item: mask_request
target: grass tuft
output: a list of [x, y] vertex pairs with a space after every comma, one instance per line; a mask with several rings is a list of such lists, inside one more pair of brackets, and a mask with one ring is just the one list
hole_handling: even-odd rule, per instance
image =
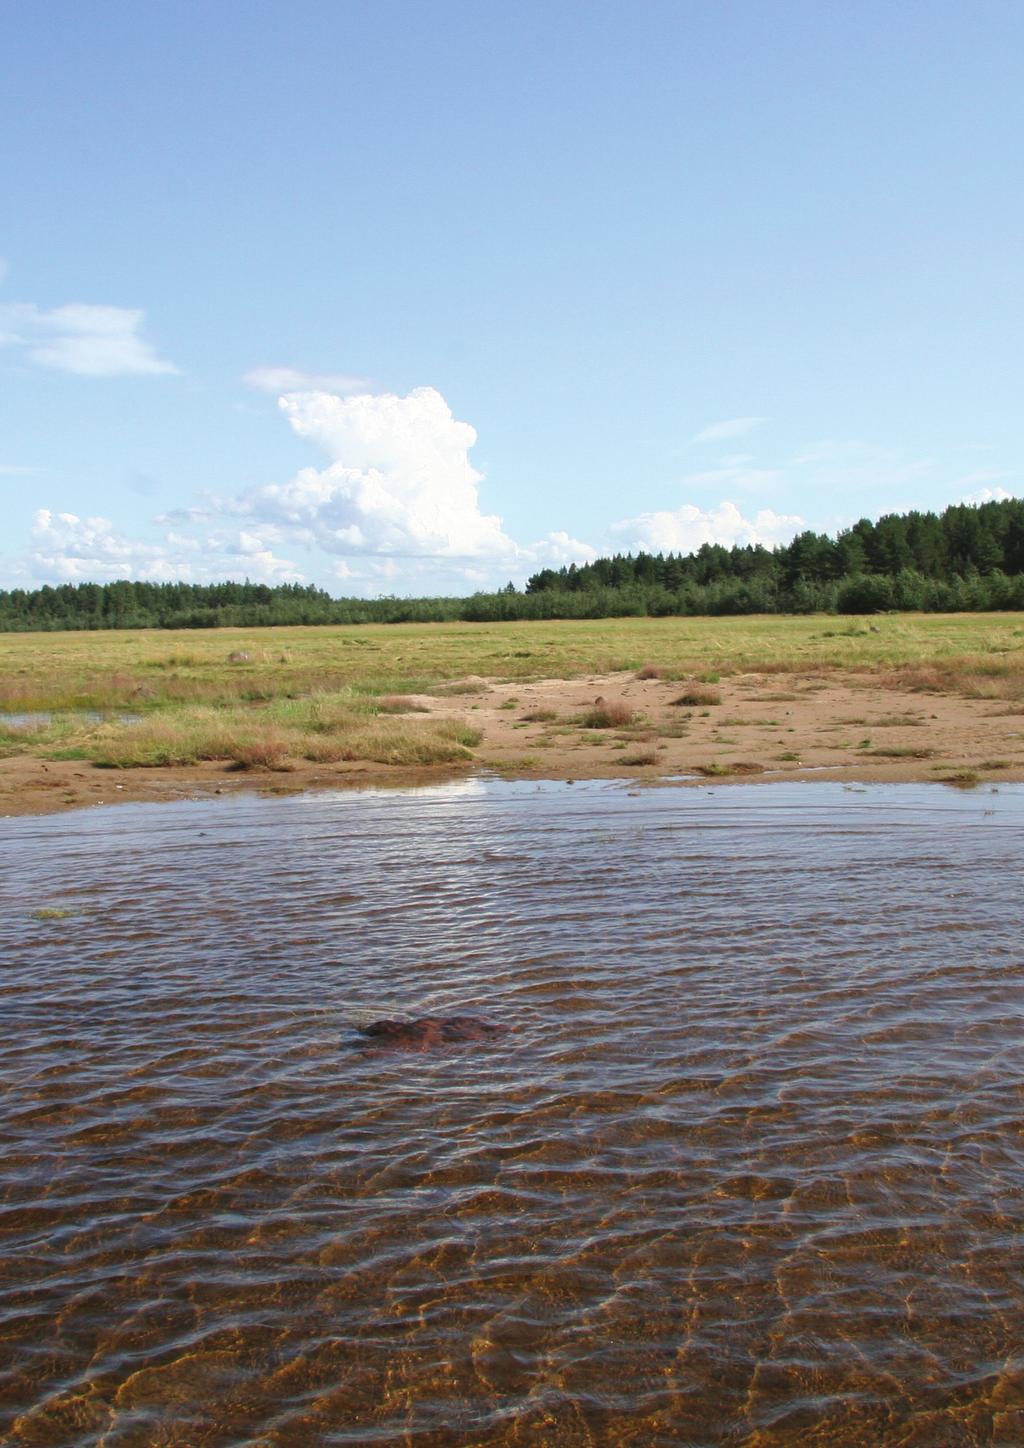
[[933, 757], [935, 752], [933, 749], [924, 747], [902, 746], [879, 746], [865, 750], [866, 754], [871, 757], [883, 758], [925, 760]]
[[939, 777], [939, 782], [966, 789], [973, 788], [981, 782], [981, 777], [976, 771], [969, 769], [962, 769]]
[[625, 766], [632, 767], [641, 767], [655, 765], [660, 762], [658, 750], [648, 749], [623, 754], [620, 763]]
[[698, 707], [718, 705], [722, 704], [722, 697], [719, 689], [700, 683], [694, 683], [687, 686], [682, 694], [671, 701], [673, 706], [684, 707]]
[[430, 713], [428, 706], [413, 697], [392, 694], [383, 696], [377, 700], [377, 708], [380, 713], [397, 714], [416, 712], [421, 713]]
[[282, 737], [265, 736], [260, 739], [232, 744], [227, 751], [231, 768], [238, 770], [255, 770], [282, 771], [288, 768], [288, 744]]
[[601, 701], [595, 701], [594, 706], [582, 715], [580, 721], [582, 727], [590, 729], [622, 728], [631, 725], [635, 719], [635, 712], [630, 706], [620, 701]]

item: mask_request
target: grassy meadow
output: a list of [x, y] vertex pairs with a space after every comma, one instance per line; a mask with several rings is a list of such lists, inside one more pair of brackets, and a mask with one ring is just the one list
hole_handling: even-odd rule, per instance
[[45, 715], [23, 722], [0, 718], [0, 755], [82, 760], [106, 767], [176, 766], [218, 759], [242, 768], [286, 768], [290, 759], [320, 762], [363, 760], [383, 765], [427, 765], [470, 761], [479, 735], [470, 722], [418, 713], [411, 695], [447, 695], [470, 711], [479, 678], [521, 682], [651, 670], [666, 678], [714, 683], [736, 673], [772, 673], [809, 676], [862, 675], [911, 692], [948, 693], [1018, 702], [1024, 698], [1024, 615], [1014, 614], [901, 614], [862, 618], [764, 616], [278, 628], [243, 630], [33, 633], [0, 635], [0, 715]]

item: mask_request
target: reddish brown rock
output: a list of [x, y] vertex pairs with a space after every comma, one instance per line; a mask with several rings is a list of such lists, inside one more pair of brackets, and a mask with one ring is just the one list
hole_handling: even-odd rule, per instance
[[385, 1018], [360, 1027], [362, 1034], [371, 1039], [375, 1046], [409, 1050], [429, 1050], [451, 1044], [486, 1041], [503, 1032], [506, 1028], [500, 1024], [475, 1015], [466, 1014], [449, 1016], [428, 1016], [411, 1020]]

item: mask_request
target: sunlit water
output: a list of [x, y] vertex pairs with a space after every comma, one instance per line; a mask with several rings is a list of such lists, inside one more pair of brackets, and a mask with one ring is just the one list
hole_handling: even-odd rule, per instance
[[[1021, 1444], [1024, 1440], [1024, 952], [1021, 879], [1024, 791], [815, 785], [689, 790], [474, 782], [428, 791], [135, 806], [0, 823], [0, 1129], [0, 1441], [14, 1445], [304, 1448], [324, 1444]], [[471, 1010], [508, 1025], [500, 1039], [421, 1053], [373, 1051], [352, 1023], [378, 1015]], [[34, 919], [45, 907], [75, 912], [65, 919]]]

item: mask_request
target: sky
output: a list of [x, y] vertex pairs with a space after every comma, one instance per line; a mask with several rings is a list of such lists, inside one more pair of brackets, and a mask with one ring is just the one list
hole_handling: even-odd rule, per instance
[[109, 0], [51, 0], [7, 8], [2, 19], [5, 76], [0, 102], [0, 588], [119, 578], [308, 582], [342, 595], [466, 593], [614, 551], [689, 551], [704, 542], [781, 544], [806, 527], [832, 532], [863, 517], [1024, 492], [1022, 384], [1024, 193], [1024, 9], [1017, 0], [859, 0], [855, 6], [816, 0], [517, 0], [201, 0], [162, 5]]

